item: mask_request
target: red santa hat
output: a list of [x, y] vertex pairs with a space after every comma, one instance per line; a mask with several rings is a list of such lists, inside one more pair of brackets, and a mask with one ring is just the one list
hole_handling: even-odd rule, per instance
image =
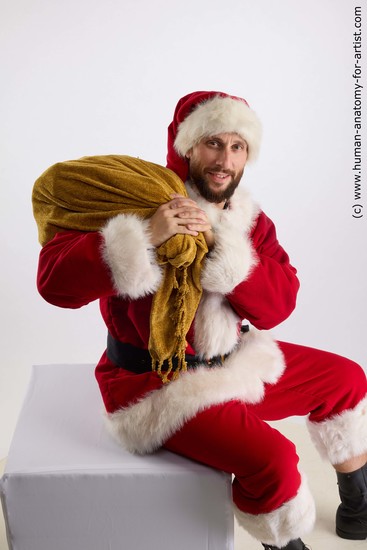
[[180, 99], [176, 107], [173, 120], [168, 129], [168, 143], [167, 166], [179, 175], [184, 182], [187, 178], [188, 172], [188, 162], [185, 156], [189, 149], [199, 142], [203, 137], [216, 135], [222, 133], [238, 133], [248, 144], [248, 161], [254, 160], [257, 156], [259, 150], [261, 137], [261, 126], [257, 116], [244, 99], [219, 92], [210, 92], [200, 91], [191, 93]]

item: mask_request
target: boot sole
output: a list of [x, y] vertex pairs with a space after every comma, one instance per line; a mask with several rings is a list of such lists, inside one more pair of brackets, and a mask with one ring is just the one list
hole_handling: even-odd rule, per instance
[[336, 534], [341, 538], [349, 540], [366, 540], [367, 538], [367, 533], [359, 533], [361, 534], [356, 533], [352, 533], [343, 531], [337, 528], [336, 530]]

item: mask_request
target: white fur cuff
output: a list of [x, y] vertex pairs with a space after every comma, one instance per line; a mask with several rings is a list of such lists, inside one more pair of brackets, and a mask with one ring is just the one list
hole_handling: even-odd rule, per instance
[[339, 464], [354, 457], [360, 456], [367, 451], [367, 398], [365, 398], [353, 409], [344, 411], [344, 412], [322, 422], [312, 422], [308, 421], [307, 424], [311, 437], [317, 449], [322, 457], [329, 460], [334, 465]]
[[101, 232], [104, 239], [104, 244], [102, 252], [105, 261], [110, 268], [115, 288], [120, 295], [135, 299], [154, 292], [158, 289], [162, 277], [161, 269], [156, 262], [154, 249], [151, 247], [148, 221], [141, 219], [134, 215], [120, 214], [110, 220]]
[[242, 512], [235, 506], [235, 516], [240, 526], [244, 528], [254, 537], [258, 540], [267, 544], [282, 547], [292, 540], [302, 537], [311, 531], [314, 525], [315, 519], [315, 507], [313, 498], [309, 490], [305, 476], [303, 475], [300, 487], [296, 496], [284, 504], [279, 508], [270, 513], [254, 515]]
[[248, 277], [252, 269], [256, 264], [256, 256], [252, 248], [250, 241], [246, 235], [236, 235], [231, 226], [231, 220], [222, 220], [220, 230], [216, 235], [215, 246], [208, 256], [203, 270], [201, 280], [203, 289], [212, 292], [227, 294], [231, 292], [236, 286]]

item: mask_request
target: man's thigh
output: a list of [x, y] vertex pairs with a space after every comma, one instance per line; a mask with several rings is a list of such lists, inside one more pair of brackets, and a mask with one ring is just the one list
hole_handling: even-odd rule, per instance
[[166, 442], [164, 448], [181, 455], [234, 475], [233, 488], [233, 500], [241, 510], [252, 514], [267, 513], [276, 509], [297, 494], [301, 481], [298, 465], [299, 460], [294, 444], [276, 430], [248, 410], [247, 405], [236, 400], [210, 407], [199, 413], [192, 419], [186, 422], [183, 427]]
[[278, 342], [284, 356], [286, 368], [282, 376], [275, 385], [266, 384], [264, 399], [259, 403], [248, 407], [252, 413], [265, 420], [277, 420], [291, 416], [305, 416], [310, 414], [310, 420], [317, 422], [354, 407], [365, 397], [367, 390], [366, 376], [362, 368], [354, 362], [339, 355], [304, 346], [282, 342]]
[[212, 406], [200, 412], [190, 420], [165, 443], [164, 447], [170, 450], [221, 470], [239, 475], [250, 475], [267, 467], [274, 459], [274, 451], [286, 452], [290, 454], [295, 454], [295, 446], [275, 429], [251, 412], [246, 404], [239, 401], [234, 400], [229, 402]]

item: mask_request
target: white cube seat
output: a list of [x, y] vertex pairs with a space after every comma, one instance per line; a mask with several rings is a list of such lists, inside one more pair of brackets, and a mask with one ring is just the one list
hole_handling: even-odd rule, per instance
[[33, 367], [29, 388], [16, 427], [0, 489], [9, 545], [9, 550], [233, 550], [234, 527], [230, 476], [163, 450], [149, 456], [136, 456], [129, 453], [113, 440], [104, 426], [102, 402], [94, 375], [94, 365], [42, 365]]

